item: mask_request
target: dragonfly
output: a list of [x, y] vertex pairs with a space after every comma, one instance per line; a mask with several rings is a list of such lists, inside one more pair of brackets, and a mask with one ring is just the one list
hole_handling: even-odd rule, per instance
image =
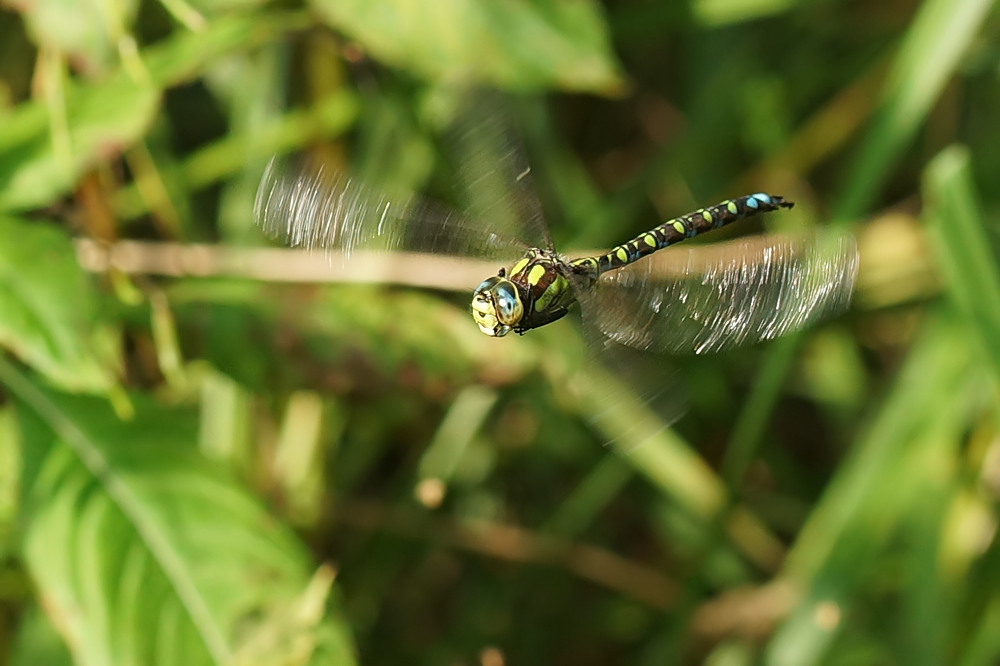
[[683, 251], [675, 245], [749, 217], [793, 207], [793, 203], [781, 196], [759, 193], [732, 198], [666, 221], [607, 252], [571, 259], [555, 250], [530, 181], [531, 171], [504, 124], [480, 120], [461, 142], [466, 146], [461, 173], [471, 203], [464, 215], [415, 196], [393, 196], [344, 173], [274, 157], [266, 168], [254, 204], [255, 221], [268, 235], [294, 247], [341, 252], [347, 259], [356, 250], [401, 251], [494, 260], [502, 266], [473, 290], [469, 312], [485, 335], [501, 338], [511, 333], [523, 334], [561, 319], [575, 306], [579, 306], [585, 326], [600, 349], [614, 345], [661, 353], [706, 353], [771, 339], [842, 311], [850, 304], [859, 258], [853, 237], [842, 235], [829, 237], [773, 235], [694, 247]]
[[728, 200], [667, 221], [604, 254], [567, 261], [550, 249], [532, 248], [509, 269], [501, 268], [497, 275], [487, 278], [474, 291], [471, 308], [473, 317], [483, 334], [501, 338], [511, 331], [521, 334], [563, 318], [577, 299], [575, 293], [592, 290], [604, 274], [624, 268], [652, 253], [698, 235], [759, 213], [792, 207], [794, 203], [779, 196], [757, 193]]

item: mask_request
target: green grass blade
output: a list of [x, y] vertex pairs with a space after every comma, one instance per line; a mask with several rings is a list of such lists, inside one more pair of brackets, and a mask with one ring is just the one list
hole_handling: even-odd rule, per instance
[[971, 638], [963, 648], [960, 666], [990, 666], [996, 663], [1000, 652], [1000, 596], [995, 596], [984, 610], [973, 631]]
[[890, 535], [919, 496], [926, 492], [946, 493], [952, 477], [941, 473], [941, 467], [953, 454], [963, 433], [971, 404], [969, 376], [973, 368], [959, 329], [938, 317], [927, 326], [921, 339], [910, 354], [894, 389], [810, 516], [786, 560], [785, 575], [801, 590], [802, 598], [794, 612], [779, 629], [770, 644], [767, 664], [816, 663], [831, 646], [840, 622], [824, 623], [821, 619], [832, 615], [820, 609], [831, 609], [839, 618], [849, 610], [868, 572], [872, 570]]
[[417, 471], [417, 475], [421, 482], [431, 481], [446, 484], [451, 481], [464, 456], [467, 452], [475, 436], [482, 428], [498, 397], [496, 391], [476, 384], [465, 389], [456, 396], [430, 444], [421, 457]]
[[968, 150], [953, 146], [940, 154], [929, 164], [925, 174], [924, 187], [928, 204], [926, 218], [945, 279], [949, 296], [954, 301], [983, 352], [985, 361], [992, 370], [995, 381], [1000, 387], [1000, 271], [990, 238], [987, 234], [974, 185]]
[[708, 26], [719, 27], [731, 24], [739, 24], [752, 20], [790, 10], [797, 4], [802, 4], [800, 0], [697, 0], [693, 5], [692, 12], [699, 21]]
[[834, 218], [838, 220], [852, 219], [864, 214], [893, 170], [894, 165], [952, 77], [994, 4], [993, 0], [924, 0], [901, 45], [883, 91], [883, 98], [860, 149], [847, 173], [846, 185], [835, 201]]
[[[581, 388], [581, 410], [608, 440], [612, 441], [626, 462], [691, 514], [709, 526], [719, 521], [725, 524], [728, 535], [738, 550], [759, 568], [770, 569], [776, 567], [783, 554], [780, 542], [758, 518], [744, 508], [736, 507], [730, 511], [728, 492], [723, 482], [710, 466], [674, 431], [667, 427], [654, 412], [626, 386], [604, 371], [594, 368], [589, 370]], [[614, 395], [616, 399], [609, 402], [608, 395]]]
[[597, 464], [559, 506], [548, 521], [543, 531], [566, 537], [576, 537], [588, 526], [592, 524], [602, 511], [633, 477], [632, 470], [617, 456], [607, 456]]

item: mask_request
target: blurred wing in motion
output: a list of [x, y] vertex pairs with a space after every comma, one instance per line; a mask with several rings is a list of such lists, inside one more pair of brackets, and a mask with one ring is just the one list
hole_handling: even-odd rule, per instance
[[516, 230], [516, 236], [532, 247], [553, 249], [539, 199], [532, 183], [531, 170], [522, 145], [520, 129], [513, 116], [514, 100], [498, 94], [476, 90], [466, 94], [455, 114], [455, 119], [444, 138], [444, 145], [448, 156], [456, 162], [457, 189], [466, 200], [465, 210], [474, 218], [489, 220], [502, 230]]
[[254, 207], [255, 221], [268, 235], [291, 246], [312, 249], [339, 250], [347, 257], [355, 250], [398, 251], [440, 254], [488, 259], [509, 260], [524, 252], [524, 245], [516, 236], [496, 231], [488, 224], [476, 222], [415, 196], [395, 197], [359, 182], [345, 174], [295, 161], [272, 158], [265, 171], [257, 192]]
[[591, 358], [591, 374], [602, 373], [585, 388], [594, 406], [590, 416], [592, 421], [605, 424], [603, 428], [609, 444], [626, 454], [679, 419], [688, 409], [689, 397], [681, 375], [668, 356], [618, 343], [599, 332], [584, 324], [585, 338]]
[[584, 295], [584, 311], [594, 317], [601, 332], [613, 341], [639, 349], [673, 353], [706, 353], [774, 338], [846, 309], [850, 302], [858, 269], [858, 255], [854, 237], [842, 235], [830, 236], [817, 234], [811, 237], [765, 236], [685, 249], [675, 248], [654, 254], [635, 263], [602, 275], [592, 292]]

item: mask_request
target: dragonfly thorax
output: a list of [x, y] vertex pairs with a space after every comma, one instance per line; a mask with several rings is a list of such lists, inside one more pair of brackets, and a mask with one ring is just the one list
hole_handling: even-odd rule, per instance
[[556, 320], [565, 315], [574, 298], [573, 291], [565, 274], [575, 270], [562, 261], [554, 252], [533, 247], [507, 271], [501, 269], [497, 275], [489, 278], [479, 285], [474, 294], [472, 304], [472, 315], [483, 333], [495, 337], [501, 337], [512, 331], [520, 334]]
[[524, 316], [524, 305], [516, 285], [506, 278], [503, 270], [496, 276], [492, 276], [481, 283], [474, 292], [471, 309], [473, 317], [482, 332], [487, 335], [495, 337], [502, 337], [514, 329]]

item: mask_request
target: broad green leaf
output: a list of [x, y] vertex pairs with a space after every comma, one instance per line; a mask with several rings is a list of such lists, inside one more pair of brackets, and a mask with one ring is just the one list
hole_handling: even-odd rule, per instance
[[0, 214], [0, 343], [62, 388], [79, 391], [103, 391], [113, 382], [113, 369], [96, 354], [92, 345], [107, 332], [99, 328], [95, 300], [87, 279], [79, 267], [70, 241], [60, 229], [43, 222], [29, 222]]
[[303, 547], [287, 527], [273, 518], [240, 486], [197, 453], [196, 420], [190, 410], [163, 408], [140, 396], [135, 397], [136, 417], [128, 422], [119, 421], [104, 402], [47, 391], [1, 360], [0, 377], [16, 397], [24, 440], [24, 560], [40, 592], [49, 618], [62, 634], [77, 664], [213, 664], [232, 663], [353, 664], [352, 649], [345, 627], [323, 611], [332, 576], [325, 568], [309, 583], [313, 568]]
[[0, 146], [0, 209], [27, 209], [43, 206], [71, 189], [81, 175], [104, 159], [122, 152], [144, 134], [158, 109], [160, 92], [152, 86], [134, 83], [122, 74], [106, 84], [89, 88], [75, 89], [66, 99], [65, 146], [54, 141], [47, 127], [40, 127], [24, 142], [5, 151]]
[[623, 86], [618, 66], [610, 50], [605, 24], [597, 5], [589, 0], [510, 0], [502, 3], [491, 0], [438, 0], [430, 3], [417, 0], [313, 0], [313, 5], [331, 25], [362, 44], [375, 57], [387, 63], [435, 80], [480, 82], [513, 89], [537, 88], [553, 86], [573, 90], [613, 93]]

